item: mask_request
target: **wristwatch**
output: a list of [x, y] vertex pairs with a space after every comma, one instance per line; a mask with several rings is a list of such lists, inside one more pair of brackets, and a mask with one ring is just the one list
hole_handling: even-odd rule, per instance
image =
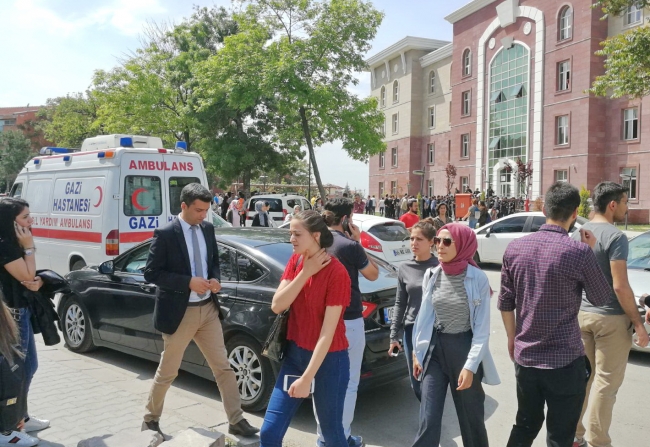
[[34, 254], [36, 249], [34, 248], [36, 247], [30, 247], [26, 249], [25, 248], [24, 253], [26, 256], [30, 256]]

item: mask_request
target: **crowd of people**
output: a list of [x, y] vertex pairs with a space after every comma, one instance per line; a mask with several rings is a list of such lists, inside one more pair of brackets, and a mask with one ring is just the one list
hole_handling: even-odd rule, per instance
[[[284, 357], [260, 431], [245, 420], [234, 374], [228, 362], [216, 295], [221, 288], [218, 252], [212, 224], [204, 220], [214, 200], [210, 192], [200, 184], [189, 184], [181, 191], [181, 213], [165, 227], [156, 230], [145, 269], [145, 280], [158, 286], [153, 326], [163, 334], [164, 350], [149, 394], [142, 428], [162, 432], [160, 424], [166, 392], [177, 375], [186, 346], [194, 339], [214, 373], [229, 421], [228, 433], [247, 436], [260, 432], [261, 447], [280, 447], [296, 410], [311, 394], [320, 447], [363, 447], [363, 439], [351, 432], [365, 342], [359, 274], [371, 281], [378, 279], [378, 268], [359, 243], [361, 231], [349, 218], [358, 211], [367, 211], [360, 197], [335, 199], [324, 203], [322, 211], [294, 209], [288, 222], [293, 252], [270, 305], [274, 313], [288, 315]], [[514, 365], [518, 409], [507, 447], [531, 446], [546, 418], [548, 447], [611, 446], [609, 433], [617, 391], [623, 380], [634, 329], [639, 346], [648, 346], [648, 336], [626, 276], [627, 237], [612, 224], [627, 212], [627, 189], [613, 182], [603, 182], [594, 188], [594, 218], [570, 237], [580, 202], [579, 190], [567, 183], [557, 182], [546, 191], [544, 209], [547, 221], [538, 231], [513, 241], [505, 250], [497, 305], [507, 334], [507, 350]], [[501, 382], [489, 347], [492, 289], [486, 275], [473, 260], [477, 247], [476, 235], [469, 226], [455, 222], [448, 201], [433, 199], [435, 212], [420, 220], [417, 199], [407, 197], [400, 217], [408, 222], [413, 259], [399, 266], [395, 309], [387, 355], [405, 351], [413, 393], [419, 402], [418, 430], [403, 445], [436, 446], [440, 441], [446, 393], [451, 391], [464, 447], [488, 447], [489, 439], [485, 424], [485, 385], [497, 385]], [[28, 203], [15, 199], [0, 212], [0, 279], [5, 303], [0, 304], [0, 360], [23, 376], [16, 398], [23, 410], [12, 419], [5, 417], [7, 409], [0, 406], [0, 446], [32, 446], [36, 440], [25, 433], [45, 428], [50, 422], [30, 416], [26, 407], [29, 385], [38, 364], [28, 308], [20, 299], [23, 290], [38, 291], [43, 282], [36, 272]], [[479, 221], [486, 205], [476, 198], [473, 211], [462, 217]], [[178, 253], [189, 254], [181, 263]]]

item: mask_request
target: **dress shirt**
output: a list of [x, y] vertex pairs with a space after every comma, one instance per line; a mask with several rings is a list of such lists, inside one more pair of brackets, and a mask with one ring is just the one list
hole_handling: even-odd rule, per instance
[[501, 289], [498, 301], [498, 309], [502, 311], [516, 311], [515, 360], [519, 365], [544, 369], [555, 369], [564, 367], [585, 353], [577, 316], [581, 305], [583, 288], [591, 303], [599, 307], [610, 301], [610, 288], [592, 250], [587, 244], [571, 239], [562, 227], [545, 224], [537, 232], [513, 241], [508, 245], [503, 259], [501, 279]]
[[[191, 225], [183, 220], [179, 213], [178, 217], [181, 225], [189, 256], [192, 277], [197, 277], [194, 258], [194, 253], [192, 241], [192, 234]], [[207, 246], [202, 228], [199, 225], [196, 231], [197, 235], [202, 263], [203, 277], [208, 280]], [[196, 292], [192, 291], [189, 297], [189, 302], [197, 302], [202, 301], [206, 297], [200, 297]]]

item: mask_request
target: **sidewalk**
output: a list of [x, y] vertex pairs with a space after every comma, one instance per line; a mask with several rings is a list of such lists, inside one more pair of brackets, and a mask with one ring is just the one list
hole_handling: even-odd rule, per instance
[[[61, 344], [51, 347], [45, 346], [37, 335], [37, 348], [39, 359], [39, 367], [31, 387], [29, 399], [30, 413], [38, 417], [51, 420], [51, 427], [38, 433], [40, 447], [76, 447], [80, 440], [96, 436], [115, 434], [128, 429], [140, 429], [146, 401], [156, 364], [106, 350], [88, 355], [81, 355], [70, 352]], [[182, 382], [200, 381], [199, 386], [204, 395], [172, 386], [167, 394], [161, 427], [165, 433], [173, 434], [189, 427], [214, 428], [223, 433], [227, 432], [227, 419], [216, 390], [216, 384], [184, 374]], [[253, 426], [261, 427], [262, 415], [246, 415]], [[132, 368], [116, 366], [106, 361], [116, 357], [121, 362], [136, 365]], [[296, 433], [287, 438], [305, 439], [305, 434], [294, 429]], [[295, 447], [305, 444], [287, 439], [286, 447]]]

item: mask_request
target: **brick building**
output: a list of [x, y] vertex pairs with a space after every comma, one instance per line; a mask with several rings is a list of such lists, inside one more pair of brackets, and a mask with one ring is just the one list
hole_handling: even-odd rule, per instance
[[[525, 194], [537, 199], [557, 179], [590, 189], [603, 180], [623, 182], [630, 186], [630, 219], [639, 222], [650, 222], [650, 183], [639, 177], [650, 164], [650, 151], [644, 149], [644, 141], [650, 138], [650, 126], [643, 124], [644, 119], [650, 119], [649, 99], [634, 100], [598, 98], [585, 93], [597, 75], [604, 74], [603, 58], [594, 55], [601, 40], [644, 24], [650, 12], [631, 7], [622, 17], [610, 17], [603, 21], [601, 10], [591, 8], [592, 0], [474, 0], [445, 18], [453, 25], [453, 42], [407, 37], [368, 59], [372, 89], [386, 115], [386, 152], [370, 158], [370, 194], [416, 194], [423, 183], [423, 194], [446, 194], [446, 166], [449, 162], [458, 169], [454, 188], [486, 190], [490, 186], [499, 196], [517, 196]], [[527, 184], [519, 184], [509, 166], [516, 167], [517, 158], [532, 164], [533, 174]], [[424, 177], [413, 174], [413, 170], [424, 170]]]
[[0, 132], [15, 130], [21, 131], [28, 138], [32, 141], [32, 146], [35, 150], [45, 146], [52, 145], [43, 137], [41, 132], [33, 127], [38, 120], [37, 113], [41, 106], [35, 107], [8, 107], [4, 108], [0, 107]]

